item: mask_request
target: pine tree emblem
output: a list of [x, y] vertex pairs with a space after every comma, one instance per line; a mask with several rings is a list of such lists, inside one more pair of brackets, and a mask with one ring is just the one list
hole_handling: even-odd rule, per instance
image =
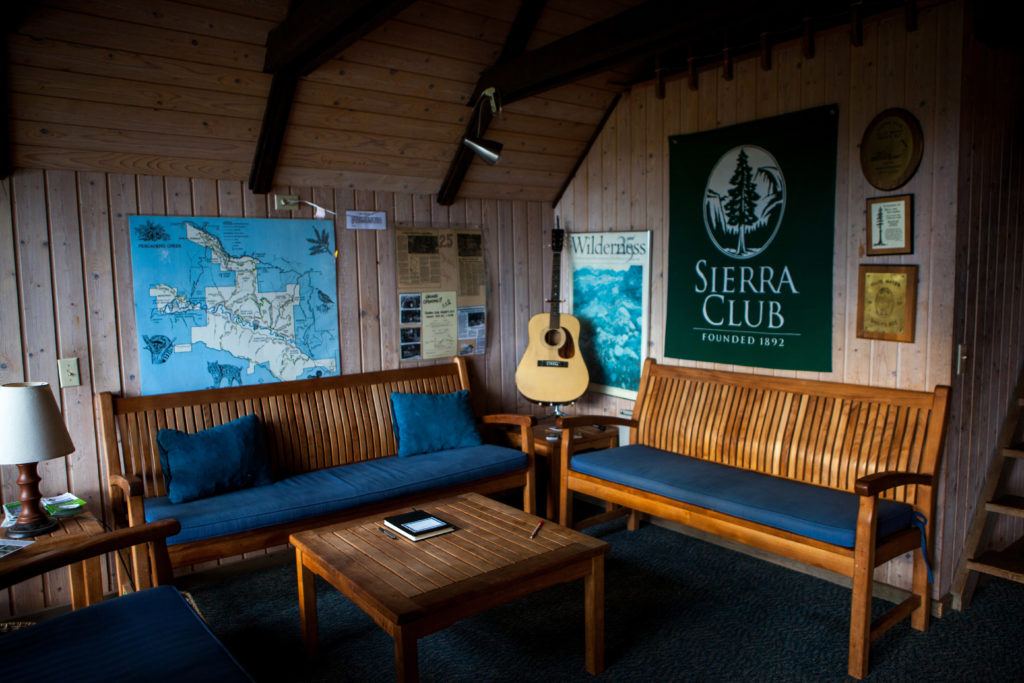
[[748, 259], [760, 253], [771, 243], [780, 226], [786, 203], [785, 180], [777, 162], [767, 150], [753, 145], [744, 145], [732, 149], [720, 157], [709, 176], [704, 196], [703, 216], [708, 235], [720, 252], [733, 259]]

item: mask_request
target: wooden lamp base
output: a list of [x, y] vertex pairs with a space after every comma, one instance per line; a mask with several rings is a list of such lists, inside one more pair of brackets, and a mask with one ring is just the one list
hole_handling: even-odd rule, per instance
[[7, 529], [6, 536], [12, 539], [24, 539], [50, 533], [59, 527], [59, 522], [47, 514], [41, 504], [41, 496], [39, 488], [40, 478], [37, 471], [37, 462], [18, 464], [19, 474], [17, 481], [20, 493], [19, 498], [21, 505], [21, 510], [15, 524]]

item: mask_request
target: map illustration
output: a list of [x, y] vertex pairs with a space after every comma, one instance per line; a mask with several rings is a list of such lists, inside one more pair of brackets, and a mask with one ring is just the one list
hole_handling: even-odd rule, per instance
[[130, 216], [129, 223], [131, 233], [133, 282], [142, 394], [149, 394], [284, 381], [337, 374], [340, 366], [333, 228], [330, 222], [311, 220]]

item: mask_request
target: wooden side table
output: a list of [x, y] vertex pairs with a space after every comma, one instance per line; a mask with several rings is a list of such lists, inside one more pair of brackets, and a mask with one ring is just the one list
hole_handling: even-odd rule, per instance
[[[534, 429], [534, 446], [535, 454], [545, 456], [548, 462], [548, 473], [546, 485], [546, 517], [551, 520], [558, 520], [558, 485], [561, 474], [560, 466], [561, 430], [554, 428], [554, 417], [540, 420]], [[612, 427], [585, 426], [574, 430], [574, 452], [582, 452], [617, 447], [619, 442], [618, 430]], [[521, 448], [521, 435], [519, 431], [509, 431], [507, 435], [510, 446], [517, 448]]]
[[[76, 515], [68, 517], [58, 517], [61, 526], [53, 532], [35, 537], [32, 544], [0, 559], [0, 575], [26, 564], [32, 559], [48, 552], [75, 537], [82, 536], [92, 536], [104, 533], [102, 525], [86, 510]], [[103, 575], [99, 555], [68, 566], [70, 584], [72, 609], [76, 609], [100, 602], [103, 596]]]

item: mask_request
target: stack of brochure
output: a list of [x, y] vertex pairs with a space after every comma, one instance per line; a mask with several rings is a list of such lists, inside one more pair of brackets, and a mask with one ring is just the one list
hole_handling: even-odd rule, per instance
[[[85, 501], [68, 492], [52, 497], [42, 497], [41, 502], [46, 512], [52, 516], [70, 516], [76, 514], [82, 510], [86, 504]], [[9, 527], [15, 524], [21, 509], [21, 501], [13, 501], [3, 505], [4, 519], [0, 527]]]

